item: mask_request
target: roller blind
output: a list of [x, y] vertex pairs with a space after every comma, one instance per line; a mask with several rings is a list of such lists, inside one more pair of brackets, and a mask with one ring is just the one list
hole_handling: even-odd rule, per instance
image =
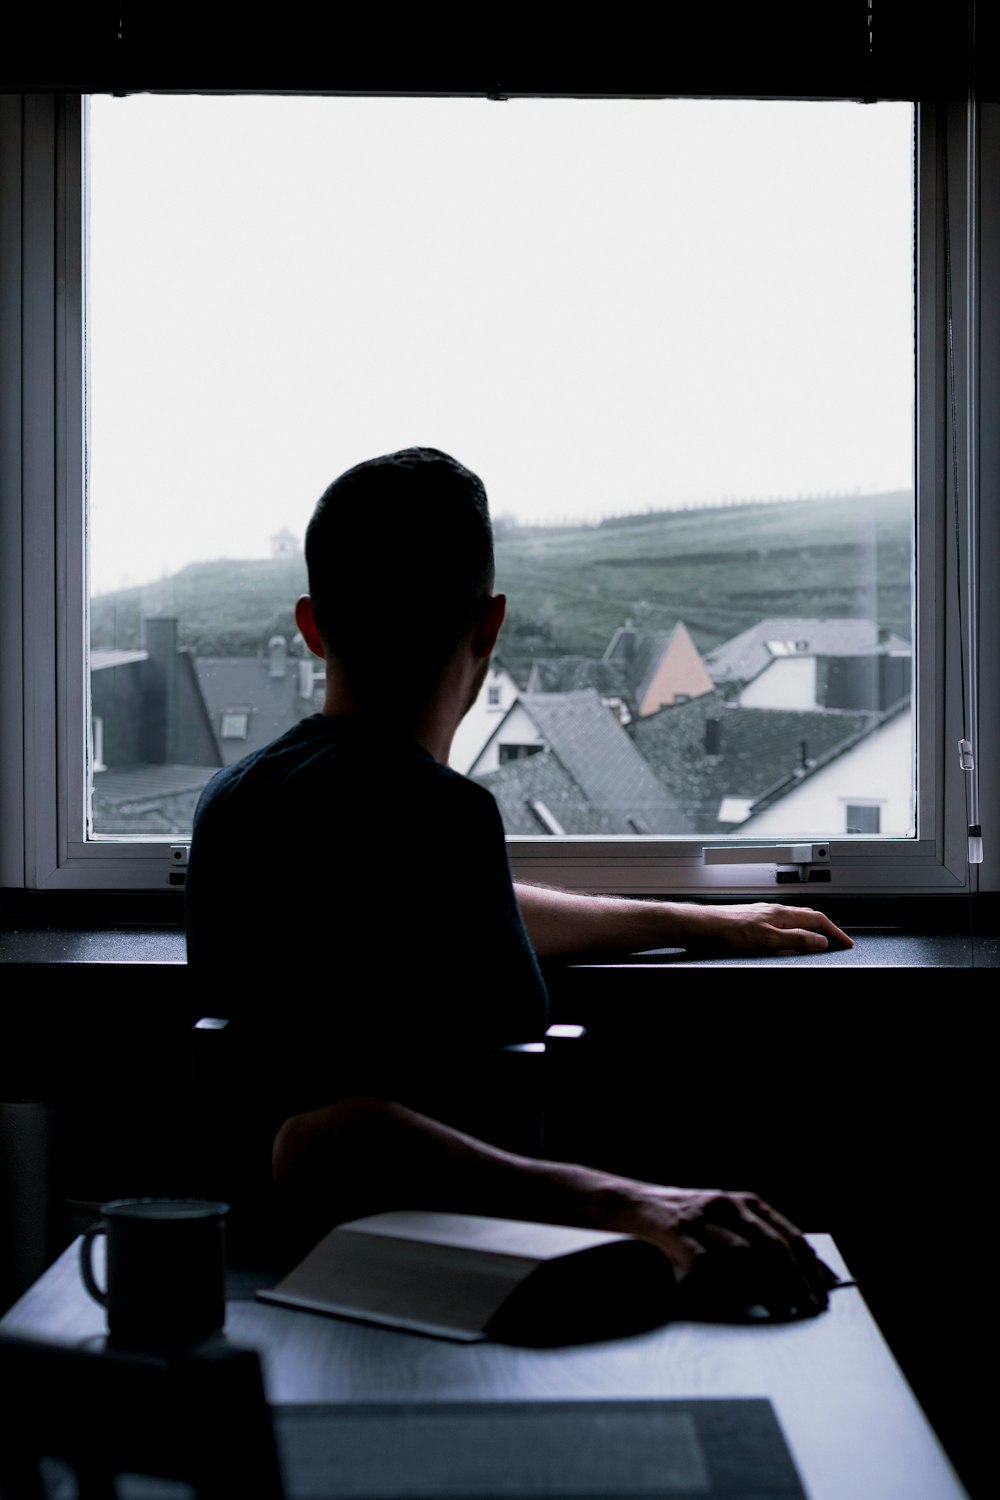
[[503, 6], [424, 13], [418, 22], [389, 11], [287, 6], [260, 9], [179, 2], [163, 7], [127, 0], [92, 0], [76, 14], [39, 13], [5, 22], [0, 87], [7, 91], [65, 91], [94, 93], [171, 92], [448, 93], [501, 96], [634, 94], [639, 96], [891, 99], [965, 98], [972, 82], [981, 98], [997, 98], [997, 8], [975, 0], [947, 0], [915, 6], [911, 0], [825, 0], [767, 5], [719, 0], [641, 8], [555, 9]]

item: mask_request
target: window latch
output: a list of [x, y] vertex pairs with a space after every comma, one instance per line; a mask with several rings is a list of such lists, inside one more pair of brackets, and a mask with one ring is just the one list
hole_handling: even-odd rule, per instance
[[182, 887], [185, 882], [189, 851], [189, 844], [174, 844], [169, 846], [169, 863], [167, 875], [167, 884], [173, 887]]
[[708, 865], [747, 864], [765, 864], [775, 866], [775, 881], [780, 884], [799, 883], [829, 883], [831, 879], [831, 859], [829, 842], [777, 845], [761, 845], [707, 846], [703, 848], [703, 864]]
[[[983, 860], [982, 829], [981, 825], [977, 820], [968, 824], [968, 860], [970, 864], [980, 864]], [[960, 767], [962, 771], [971, 773], [975, 771], [975, 762], [973, 746], [970, 740], [962, 738], [959, 742]]]

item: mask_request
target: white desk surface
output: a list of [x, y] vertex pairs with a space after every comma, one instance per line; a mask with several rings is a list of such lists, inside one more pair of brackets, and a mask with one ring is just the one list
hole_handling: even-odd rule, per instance
[[[962, 1487], [856, 1288], [835, 1289], [828, 1313], [799, 1324], [732, 1326], [677, 1322], [638, 1336], [569, 1348], [535, 1350], [485, 1343], [464, 1345], [242, 1299], [229, 1302], [225, 1337], [260, 1351], [269, 1399], [276, 1404], [364, 1401], [635, 1399], [764, 1396], [771, 1399], [810, 1500], [968, 1500]], [[104, 1336], [104, 1312], [85, 1292], [79, 1278], [77, 1240], [0, 1321], [0, 1329], [36, 1336], [86, 1341]], [[830, 1235], [809, 1236], [820, 1255], [838, 1272], [849, 1275]]]

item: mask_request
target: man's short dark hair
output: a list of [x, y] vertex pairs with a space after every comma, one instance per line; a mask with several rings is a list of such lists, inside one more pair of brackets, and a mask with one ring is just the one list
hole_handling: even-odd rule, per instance
[[[493, 536], [485, 488], [480, 478], [448, 454], [434, 448], [412, 447], [361, 462], [332, 481], [318, 502], [306, 531], [305, 556], [314, 614], [325, 645], [336, 656], [357, 694], [423, 691], [473, 624], [494, 582]], [[388, 680], [389, 663], [403, 666], [405, 683]]]

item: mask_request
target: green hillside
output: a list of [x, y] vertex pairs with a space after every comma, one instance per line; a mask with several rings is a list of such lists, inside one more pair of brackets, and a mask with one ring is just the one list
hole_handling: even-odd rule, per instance
[[508, 537], [498, 547], [498, 585], [510, 594], [510, 614], [504, 638], [531, 648], [546, 641], [554, 653], [598, 654], [627, 615], [642, 629], [668, 628], [681, 618], [703, 652], [768, 616], [865, 616], [910, 638], [911, 498], [900, 494], [653, 513], [572, 531], [537, 531]]
[[196, 656], [255, 655], [276, 631], [289, 638], [295, 633], [294, 602], [307, 586], [303, 559], [275, 559], [221, 560], [190, 564], [175, 575], [148, 585], [95, 596], [91, 602], [91, 648], [138, 648], [142, 642], [141, 620], [150, 615], [176, 615], [181, 646], [190, 648]]
[[[770, 615], [871, 617], [910, 639], [911, 496], [899, 493], [661, 511], [572, 528], [500, 528], [497, 540], [497, 585], [510, 599], [502, 641], [510, 655], [600, 654], [626, 616], [643, 629], [668, 628], [681, 618], [703, 652]], [[92, 646], [137, 648], [141, 642], [141, 619], [148, 614], [176, 614], [181, 642], [197, 655], [256, 655], [274, 632], [293, 634], [293, 605], [306, 583], [302, 559], [197, 562], [153, 585], [96, 596], [91, 606]]]

